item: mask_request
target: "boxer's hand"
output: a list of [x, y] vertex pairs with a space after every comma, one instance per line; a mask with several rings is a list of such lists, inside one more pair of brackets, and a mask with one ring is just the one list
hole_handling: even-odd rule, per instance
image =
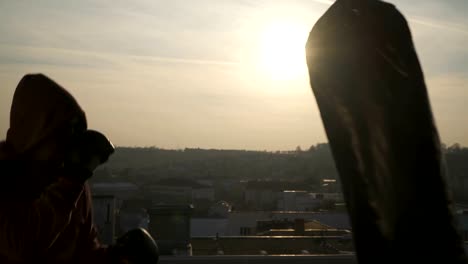
[[157, 245], [155, 241], [152, 237], [146, 230], [141, 228], [137, 228], [129, 231], [121, 237], [117, 239], [116, 244], [111, 247], [111, 252], [112, 256], [116, 261], [113, 263], [119, 263], [148, 264], [157, 264], [159, 257], [159, 250]]

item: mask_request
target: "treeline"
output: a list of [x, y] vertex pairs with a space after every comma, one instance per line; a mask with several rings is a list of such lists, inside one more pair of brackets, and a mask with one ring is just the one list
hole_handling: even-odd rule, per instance
[[318, 144], [305, 151], [300, 150], [277, 152], [236, 150], [197, 149], [169, 150], [152, 147], [146, 148], [140, 148], [118, 147], [106, 165], [97, 172], [97, 177], [102, 180], [114, 177], [121, 179], [144, 181], [166, 178], [177, 178], [208, 179], [214, 180], [231, 179], [241, 180], [246, 179], [277, 179], [302, 180], [307, 179], [311, 184], [318, 183], [323, 178], [337, 178], [337, 174], [328, 144]]
[[448, 147], [444, 147], [446, 165], [449, 183], [454, 195], [455, 200], [458, 202], [468, 203], [468, 148], [460, 146], [458, 143]]

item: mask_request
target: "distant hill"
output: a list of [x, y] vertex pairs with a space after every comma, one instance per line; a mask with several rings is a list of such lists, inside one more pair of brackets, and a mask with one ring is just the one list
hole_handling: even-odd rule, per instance
[[316, 181], [317, 185], [322, 178], [336, 178], [337, 174], [331, 154], [327, 144], [319, 144], [306, 151], [301, 150], [282, 152], [272, 152], [232, 150], [198, 149], [170, 150], [155, 148], [140, 148], [118, 147], [107, 163], [98, 170], [97, 175], [102, 178], [109, 177], [113, 175], [122, 178], [147, 178], [160, 179], [173, 177], [178, 178], [183, 177], [195, 179], [306, 179], [312, 183]]
[[[96, 172], [95, 181], [108, 180], [123, 180], [154, 183], [158, 180], [172, 178], [223, 180], [229, 179], [242, 180], [248, 180], [263, 179], [301, 181], [311, 185], [319, 185], [322, 178], [339, 179], [328, 144], [317, 144], [304, 151], [300, 150], [281, 152], [252, 151], [244, 150], [191, 149], [175, 150], [160, 149], [155, 147], [143, 148], [117, 147], [116, 151], [109, 161]], [[457, 144], [443, 148], [447, 165], [448, 177], [456, 198], [468, 201], [468, 149]]]

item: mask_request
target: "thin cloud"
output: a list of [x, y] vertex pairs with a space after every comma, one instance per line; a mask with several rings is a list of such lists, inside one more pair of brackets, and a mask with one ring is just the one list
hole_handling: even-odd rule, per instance
[[[50, 60], [54, 58], [53, 54], [55, 54], [58, 62], [53, 64], [58, 64], [62, 63], [67, 66], [66, 60], [68, 60], [72, 56], [91, 58], [90, 57], [101, 59], [107, 63], [118, 63], [124, 60], [146, 61], [157, 62], [161, 62], [179, 64], [215, 65], [220, 66], [235, 66], [239, 64], [239, 62], [224, 60], [198, 59], [191, 59], [161, 56], [141, 55], [132, 55], [106, 52], [59, 48], [39, 47], [22, 45], [22, 46], [14, 45], [0, 45], [3, 51], [9, 50], [14, 54], [21, 56], [21, 54], [48, 54], [43, 59], [44, 64], [51, 64]], [[41, 56], [38, 58], [34, 59], [35, 64], [41, 64]], [[10, 63], [16, 63], [22, 59], [18, 59], [16, 60], [10, 61]], [[78, 65], [75, 61], [74, 66]], [[5, 64], [4, 60], [2, 64]], [[26, 63], [26, 59], [24, 63]], [[6, 64], [8, 64], [7, 60]]]
[[229, 66], [234, 66], [239, 64], [239, 62], [229, 61], [216, 60], [202, 59], [192, 59], [176, 58], [172, 57], [150, 56], [141, 56], [129, 55], [125, 57], [127, 57], [132, 59], [150, 61], [155, 61], [171, 63], [195, 64], [204, 65], [208, 65]]
[[315, 2], [325, 4], [330, 5], [334, 3], [334, 1], [328, 0], [314, 0]]
[[410, 17], [408, 20], [411, 22], [426, 26], [432, 27], [434, 28], [447, 30], [451, 31], [468, 35], [468, 29], [462, 28], [461, 25], [454, 25], [442, 23], [439, 21], [424, 19], [422, 19], [414, 17]]
[[[408, 21], [418, 24], [434, 28], [447, 30], [468, 35], [468, 29], [464, 28], [460, 25], [455, 25], [444, 23], [440, 21], [437, 21], [432, 19], [407, 16]], [[329, 0], [313, 0], [314, 2], [328, 5], [332, 5], [335, 1]]]

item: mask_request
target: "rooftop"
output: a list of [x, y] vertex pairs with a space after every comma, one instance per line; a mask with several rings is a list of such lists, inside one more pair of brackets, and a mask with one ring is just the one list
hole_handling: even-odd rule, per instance
[[308, 264], [312, 263], [317, 264], [353, 264], [357, 263], [354, 254], [340, 254], [336, 255], [293, 255], [271, 256], [273, 255], [265, 256], [253, 256], [249, 255], [229, 256], [228, 255], [222, 256], [197, 256], [187, 257], [183, 256], [167, 257], [161, 257], [160, 264], [207, 264], [211, 263], [222, 264], [264, 264]]

